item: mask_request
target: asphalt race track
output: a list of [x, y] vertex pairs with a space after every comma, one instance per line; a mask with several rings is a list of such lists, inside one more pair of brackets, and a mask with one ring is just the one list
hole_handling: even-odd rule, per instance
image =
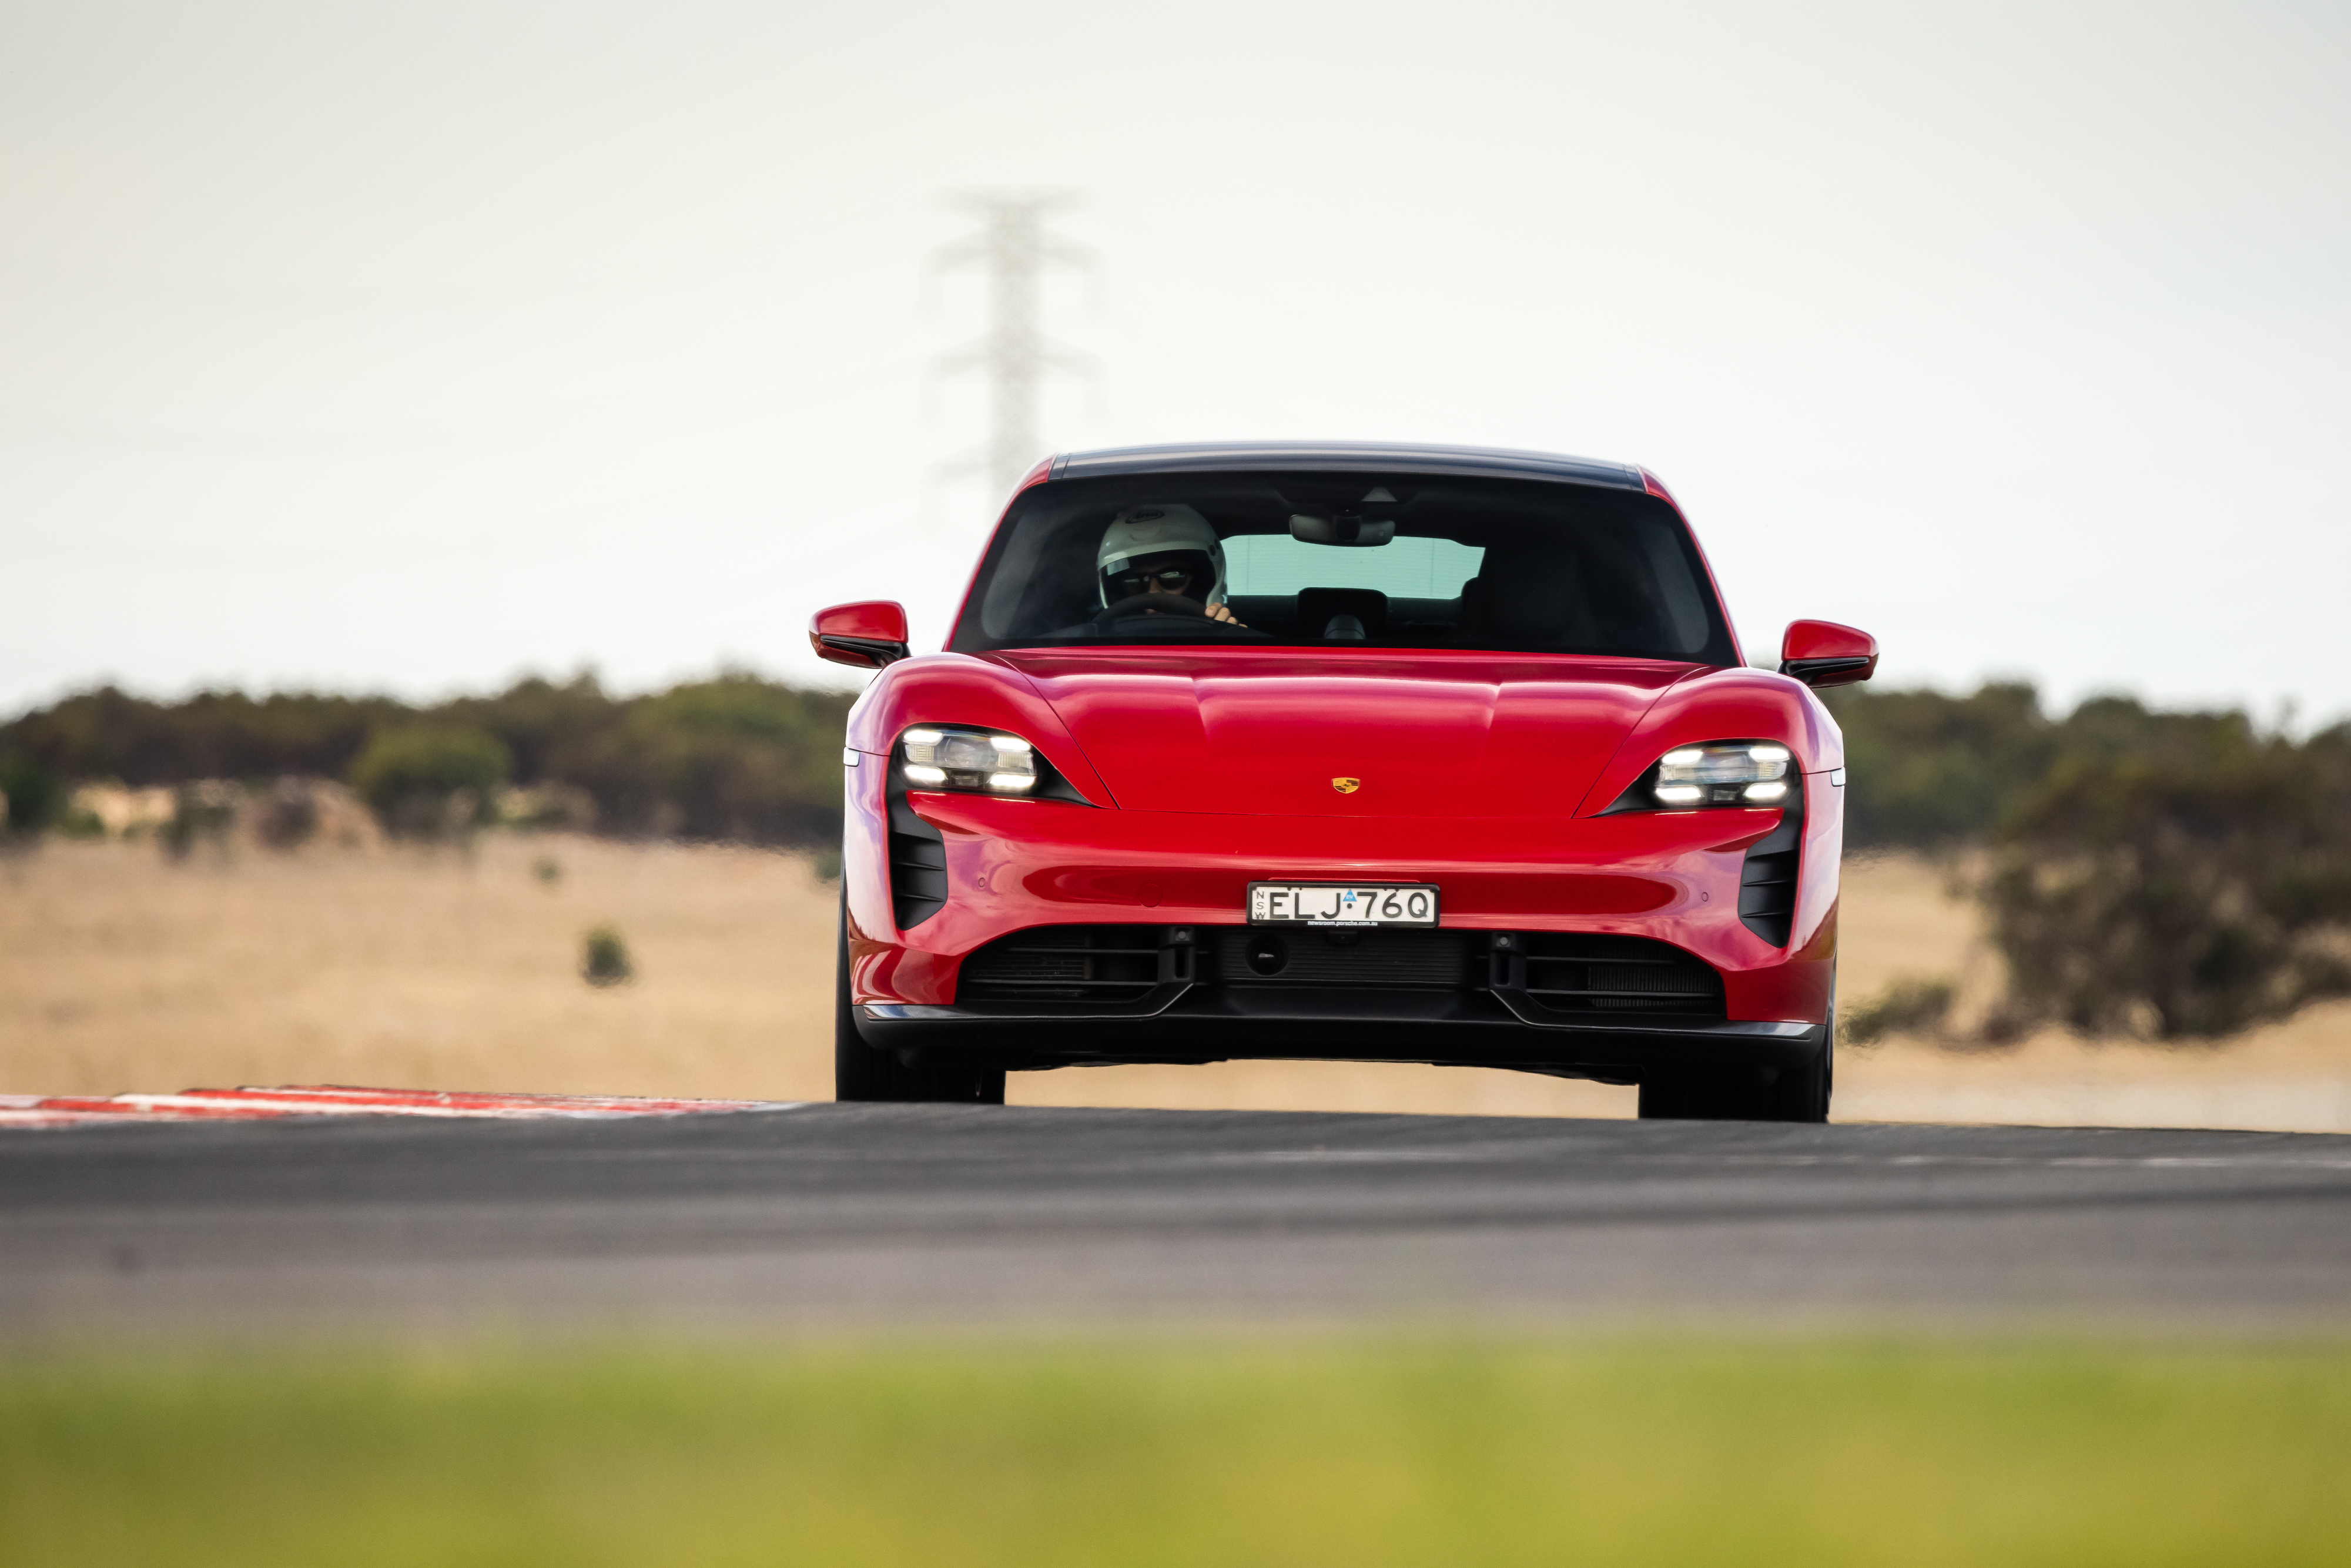
[[1483, 1118], [828, 1104], [630, 1121], [456, 1122], [392, 1118], [89, 1127], [0, 1135], [0, 1327], [13, 1333], [158, 1328], [646, 1322], [809, 1326], [1404, 1322], [1939, 1320], [2338, 1328], [2351, 1320], [2351, 1137], [2205, 1132], [1604, 1122]]

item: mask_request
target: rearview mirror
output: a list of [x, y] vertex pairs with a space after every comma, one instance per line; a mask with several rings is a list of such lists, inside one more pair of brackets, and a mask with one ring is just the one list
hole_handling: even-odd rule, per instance
[[1330, 517], [1294, 514], [1290, 517], [1290, 532], [1299, 541], [1317, 544], [1358, 547], [1383, 546], [1393, 540], [1395, 526], [1395, 520], [1364, 518], [1359, 512], [1342, 512]]
[[821, 609], [811, 618], [809, 638], [820, 659], [862, 668], [879, 668], [911, 656], [906, 618], [903, 606], [893, 601], [862, 601]]
[[1783, 635], [1780, 672], [1817, 689], [1867, 681], [1874, 674], [1879, 653], [1875, 638], [1856, 629], [1825, 621], [1800, 620], [1790, 623]]

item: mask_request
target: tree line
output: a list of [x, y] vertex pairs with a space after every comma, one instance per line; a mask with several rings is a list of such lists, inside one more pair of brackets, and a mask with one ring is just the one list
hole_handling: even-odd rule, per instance
[[108, 687], [77, 695], [0, 726], [0, 781], [13, 833], [36, 832], [63, 821], [72, 783], [104, 780], [139, 788], [223, 779], [258, 784], [283, 778], [323, 778], [350, 784], [394, 833], [430, 834], [482, 821], [500, 789], [557, 789], [582, 803], [580, 824], [605, 833], [800, 846], [837, 840], [841, 818], [840, 747], [851, 695], [794, 687], [740, 671], [648, 694], [615, 696], [587, 674], [563, 683], [528, 678], [496, 695], [417, 705], [385, 696], [206, 692], [178, 702], [156, 702]]

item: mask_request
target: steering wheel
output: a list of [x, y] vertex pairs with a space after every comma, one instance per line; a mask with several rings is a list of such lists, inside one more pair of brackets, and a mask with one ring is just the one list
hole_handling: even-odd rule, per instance
[[1118, 621], [1154, 612], [1171, 616], [1206, 618], [1207, 613], [1204, 604], [1185, 597], [1161, 592], [1146, 592], [1127, 597], [1110, 604], [1092, 618], [1093, 624], [1104, 630]]

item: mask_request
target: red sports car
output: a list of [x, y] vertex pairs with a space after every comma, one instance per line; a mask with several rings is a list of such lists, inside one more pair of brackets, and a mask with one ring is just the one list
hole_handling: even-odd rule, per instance
[[1008, 1070], [1285, 1057], [1472, 1064], [1638, 1085], [1641, 1115], [1824, 1121], [1830, 1104], [1844, 762], [1840, 730], [1812, 688], [1869, 678], [1877, 656], [1869, 635], [1823, 622], [1790, 625], [1777, 673], [1747, 666], [1701, 549], [1667, 488], [1642, 468], [1535, 453], [1437, 446], [1238, 444], [1064, 454], [1037, 465], [987, 542], [943, 653], [911, 655], [903, 609], [879, 601], [819, 612], [810, 634], [822, 657], [881, 670], [849, 717], [835, 1073], [841, 1099], [1000, 1102]]

